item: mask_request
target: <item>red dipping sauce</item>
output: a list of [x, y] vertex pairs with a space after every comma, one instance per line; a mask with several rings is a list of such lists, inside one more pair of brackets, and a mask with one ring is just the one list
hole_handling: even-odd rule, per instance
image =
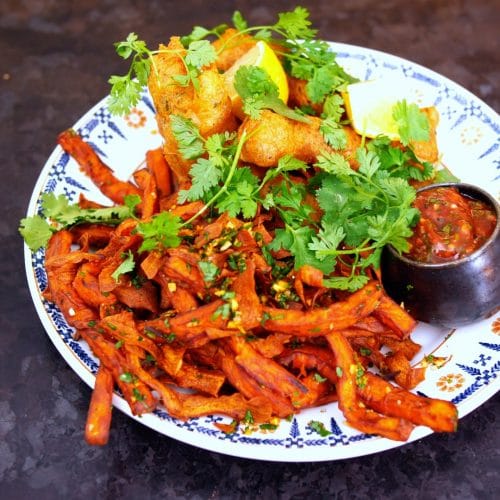
[[433, 189], [423, 190], [417, 194], [414, 205], [421, 213], [420, 219], [414, 229], [413, 236], [409, 239], [410, 251], [404, 256], [423, 263], [441, 263], [455, 260], [469, 255], [482, 246], [482, 245], [494, 231], [496, 224], [496, 214], [494, 208], [485, 202], [473, 199], [463, 195], [455, 187], [438, 187]]

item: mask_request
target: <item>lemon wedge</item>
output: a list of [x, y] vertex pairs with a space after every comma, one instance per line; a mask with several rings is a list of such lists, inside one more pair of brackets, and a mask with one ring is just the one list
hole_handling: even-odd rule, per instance
[[381, 79], [360, 82], [348, 85], [343, 95], [347, 114], [352, 126], [356, 132], [369, 138], [373, 138], [381, 134], [388, 136], [392, 140], [399, 140], [398, 126], [392, 116], [394, 104], [411, 96], [411, 89], [400, 79]]
[[276, 85], [278, 89], [278, 95], [283, 102], [287, 103], [289, 94], [289, 88], [286, 74], [280, 61], [276, 54], [270, 46], [263, 41], [258, 41], [254, 47], [244, 54], [223, 74], [235, 114], [241, 118], [244, 118], [241, 99], [234, 86], [235, 73], [243, 66], [256, 66], [266, 71], [270, 78]]

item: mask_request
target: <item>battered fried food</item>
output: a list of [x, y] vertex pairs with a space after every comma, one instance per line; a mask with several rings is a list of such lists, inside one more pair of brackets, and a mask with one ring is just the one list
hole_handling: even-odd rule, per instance
[[221, 36], [221, 37], [214, 41], [212, 44], [218, 53], [216, 63], [217, 68], [221, 71], [225, 72], [243, 55], [256, 45], [257, 41], [250, 35], [239, 33], [235, 28], [228, 28]]
[[[317, 117], [309, 117], [309, 123], [291, 120], [268, 110], [262, 110], [259, 119], [248, 118], [244, 121], [239, 130], [240, 137], [244, 130], [248, 138], [243, 147], [241, 155], [242, 161], [249, 162], [261, 167], [271, 167], [276, 166], [280, 158], [288, 154], [310, 164], [315, 163], [319, 154], [325, 151], [330, 152], [334, 151], [326, 142], [320, 130], [322, 120]], [[355, 152], [361, 143], [361, 139], [352, 128], [347, 126], [343, 128], [347, 141], [346, 147], [339, 152], [344, 155], [354, 169], [356, 167]]]
[[191, 120], [199, 130], [201, 135], [206, 138], [213, 134], [235, 130], [237, 125], [236, 120], [232, 113], [232, 105], [223, 79], [214, 65], [203, 68], [199, 76], [199, 86], [196, 90], [193, 85], [182, 86], [174, 77], [187, 74], [182, 58], [186, 52], [180, 41], [180, 37], [172, 37], [168, 45], [160, 45], [160, 52], [154, 56], [154, 61], [148, 82], [148, 87], [156, 108], [156, 114], [159, 130], [164, 140], [163, 150], [165, 157], [173, 172], [179, 186], [188, 180], [188, 174], [192, 161], [183, 158], [179, 151], [176, 140], [171, 129], [171, 115], [178, 115]]

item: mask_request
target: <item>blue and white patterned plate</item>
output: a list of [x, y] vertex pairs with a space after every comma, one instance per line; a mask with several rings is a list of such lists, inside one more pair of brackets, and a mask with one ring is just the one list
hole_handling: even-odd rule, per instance
[[[435, 105], [440, 113], [438, 140], [443, 162], [453, 173], [464, 181], [476, 184], [496, 195], [500, 192], [500, 118], [492, 109], [462, 87], [432, 71], [406, 60], [373, 50], [332, 42], [332, 48], [338, 55], [338, 60], [347, 70], [361, 79], [388, 78], [404, 82], [411, 90], [410, 100]], [[297, 462], [335, 460], [374, 453], [396, 447], [402, 443], [360, 433], [347, 426], [336, 403], [304, 411], [289, 421], [282, 421], [276, 431], [246, 433], [242, 431], [229, 435], [218, 430], [214, 423], [229, 420], [218, 416], [202, 417], [183, 422], [171, 417], [162, 409], [138, 419], [132, 416], [127, 404], [119, 395], [115, 395], [113, 402], [118, 409], [162, 434], [201, 448], [236, 456], [256, 459]], [[450, 400], [457, 404], [460, 418], [478, 407], [500, 389], [500, 314], [491, 318], [452, 332], [419, 323], [413, 338], [423, 346], [413, 363], [419, 363], [428, 353], [446, 360], [442, 367], [428, 367], [426, 380], [417, 388], [419, 392], [428, 396]], [[120, 118], [110, 115], [104, 98], [73, 126], [96, 150], [119, 178], [126, 179], [143, 163], [145, 152], [161, 144], [149, 95], [144, 92], [141, 102], [128, 116]], [[73, 340], [72, 331], [57, 308], [41, 296], [47, 282], [42, 251], [32, 254], [26, 247], [25, 258], [28, 281], [35, 307], [49, 336], [65, 360], [89, 386], [93, 386], [97, 363], [85, 343]], [[40, 195], [45, 192], [63, 193], [74, 203], [80, 193], [99, 202], [109, 203], [66, 153], [57, 146], [44, 166], [33, 192], [27, 215], [34, 215], [39, 208]], [[320, 436], [307, 424], [312, 420], [321, 421], [331, 433], [325, 437]], [[411, 442], [432, 433], [429, 429], [418, 426], [411, 435]]]

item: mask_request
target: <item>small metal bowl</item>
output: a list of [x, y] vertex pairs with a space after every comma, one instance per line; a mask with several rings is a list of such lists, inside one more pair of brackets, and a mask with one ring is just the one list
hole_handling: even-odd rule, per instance
[[401, 255], [390, 245], [384, 248], [381, 260], [381, 273], [383, 286], [390, 297], [402, 304], [414, 318], [430, 324], [454, 328], [488, 317], [500, 307], [500, 273], [498, 267], [500, 260], [500, 206], [494, 197], [479, 187], [463, 183], [442, 183], [424, 187], [418, 191], [444, 187], [456, 187], [462, 195], [488, 203], [496, 212], [497, 221], [494, 231], [481, 247], [471, 254], [457, 260], [441, 263], [422, 263]]

